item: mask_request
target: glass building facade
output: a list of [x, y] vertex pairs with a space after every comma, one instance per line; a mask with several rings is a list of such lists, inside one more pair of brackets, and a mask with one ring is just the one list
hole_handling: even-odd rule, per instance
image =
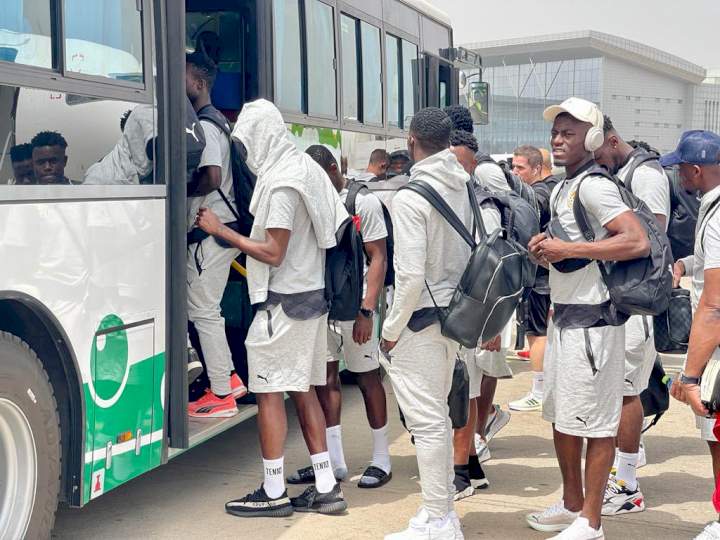
[[483, 81], [488, 82], [490, 86], [489, 111], [490, 121], [488, 125], [476, 126], [476, 133], [482, 151], [493, 154], [509, 154], [518, 146], [525, 144], [549, 148], [550, 126], [543, 120], [542, 113], [547, 106], [559, 103], [571, 96], [580, 97], [601, 105], [602, 58], [598, 57], [528, 64], [495, 66], [483, 69]]

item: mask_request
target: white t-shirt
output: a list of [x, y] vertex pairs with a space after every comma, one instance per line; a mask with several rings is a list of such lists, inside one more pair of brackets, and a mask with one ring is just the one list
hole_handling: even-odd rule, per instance
[[[640, 199], [645, 202], [654, 215], [662, 215], [666, 217], [665, 230], [667, 230], [668, 222], [667, 218], [670, 214], [671, 206], [669, 188], [669, 181], [664, 171], [656, 161], [643, 163], [634, 172], [631, 184], [632, 192]], [[625, 183], [627, 175], [632, 164], [632, 159], [625, 166], [618, 171], [617, 175], [620, 180]]]
[[265, 229], [277, 228], [291, 231], [285, 258], [279, 267], [270, 267], [269, 290], [281, 294], [291, 294], [314, 291], [325, 288], [324, 274], [326, 251], [319, 248], [311, 219], [299, 193], [291, 188], [280, 188], [273, 191], [270, 197], [268, 218]]
[[475, 170], [475, 175], [480, 185], [493, 192], [500, 193], [509, 192], [511, 189], [507, 182], [507, 180], [503, 171], [498, 164], [488, 162], [478, 164]]
[[700, 207], [696, 237], [692, 259], [692, 296], [693, 312], [696, 309], [704, 287], [704, 274], [705, 270], [720, 268], [720, 203], [711, 209], [708, 215], [708, 209], [714, 201], [720, 197], [720, 187], [717, 187], [703, 196]]
[[[610, 298], [596, 261], [579, 270], [568, 273], [561, 273], [551, 264], [549, 279], [552, 302], [560, 304], [574, 304], [597, 305], [605, 302]], [[593, 175], [584, 180], [580, 192], [581, 201], [588, 216], [588, 220], [597, 241], [606, 238], [608, 234], [604, 226], [622, 213], [630, 210], [622, 201], [618, 187], [604, 177]], [[573, 207], [578, 185], [588, 173], [584, 172], [572, 179], [567, 179], [556, 186], [551, 197], [551, 207], [556, 214], [562, 227], [568, 235], [571, 241], [585, 241], [574, 216]]]
[[[206, 143], [198, 169], [209, 166], [217, 166], [222, 168], [222, 179], [220, 188], [232, 204], [234, 204], [234, 194], [232, 188], [232, 172], [230, 160], [230, 146], [228, 137], [212, 122], [200, 119], [205, 135]], [[203, 197], [193, 197], [188, 200], [188, 225], [190, 230], [194, 225], [195, 217], [199, 208], [204, 207], [211, 209], [223, 223], [235, 221], [234, 215], [217, 192], [217, 190]]]

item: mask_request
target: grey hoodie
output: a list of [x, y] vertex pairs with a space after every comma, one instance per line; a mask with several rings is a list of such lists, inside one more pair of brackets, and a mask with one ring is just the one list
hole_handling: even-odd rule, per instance
[[[387, 340], [396, 342], [415, 310], [435, 306], [426, 287], [426, 281], [439, 307], [447, 306], [466, 266], [471, 252], [470, 248], [447, 222], [427, 201], [417, 194], [408, 190], [400, 190], [393, 199], [392, 214], [394, 233], [395, 292], [392, 306], [384, 323], [382, 335]], [[446, 150], [416, 163], [411, 170], [410, 181], [420, 179], [428, 183], [440, 194], [469, 230], [472, 230], [472, 214], [466, 184], [471, 179], [450, 151]]]

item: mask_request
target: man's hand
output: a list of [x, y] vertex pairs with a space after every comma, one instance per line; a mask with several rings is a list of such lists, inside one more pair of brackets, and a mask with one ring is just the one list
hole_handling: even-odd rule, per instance
[[386, 354], [392, 351], [392, 349], [396, 346], [397, 342], [398, 341], [389, 341], [382, 338], [380, 342], [380, 350]]
[[223, 226], [223, 224], [215, 214], [209, 208], [200, 208], [196, 217], [195, 224], [210, 235], [217, 235]]
[[563, 241], [555, 238], [547, 238], [538, 245], [536, 252], [540, 255], [540, 260], [550, 263], [558, 262], [571, 257], [570, 252], [573, 243]]
[[499, 352], [501, 349], [501, 336], [499, 335], [494, 338], [489, 340], [481, 345], [481, 349], [493, 352]]
[[352, 336], [355, 343], [360, 345], [364, 344], [370, 340], [372, 334], [373, 324], [373, 317], [365, 317], [362, 313], [358, 314], [354, 323]]
[[534, 236], [529, 242], [528, 247], [530, 253], [535, 262], [542, 262], [538, 252], [539, 246], [547, 237], [546, 233], [541, 233]]
[[708, 409], [703, 405], [700, 396], [700, 386], [695, 384], [684, 384], [678, 380], [674, 380], [670, 393], [676, 399], [690, 406], [695, 414], [702, 417], [706, 417], [709, 413]]
[[686, 270], [685, 266], [683, 262], [679, 260], [674, 263], [673, 270], [673, 287], [676, 288], [680, 286], [681, 277], [685, 276]]

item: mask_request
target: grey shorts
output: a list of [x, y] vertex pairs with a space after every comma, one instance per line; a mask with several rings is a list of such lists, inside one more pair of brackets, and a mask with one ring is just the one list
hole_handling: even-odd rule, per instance
[[621, 414], [623, 391], [625, 332], [623, 326], [582, 329], [557, 329], [551, 321], [548, 330], [548, 341], [544, 361], [544, 385], [543, 418], [555, 424], [557, 431], [569, 435], [592, 438], [616, 437]]
[[379, 368], [378, 351], [378, 338], [374, 331], [369, 341], [361, 345], [356, 343], [352, 337], [354, 321], [334, 321], [329, 324], [327, 332], [328, 348], [327, 355], [328, 363], [344, 359], [346, 368], [352, 373], [366, 373]]
[[647, 388], [649, 379], [657, 354], [654, 343], [654, 338], [652, 317], [631, 316], [625, 326], [625, 359], [624, 396], [638, 396]]

